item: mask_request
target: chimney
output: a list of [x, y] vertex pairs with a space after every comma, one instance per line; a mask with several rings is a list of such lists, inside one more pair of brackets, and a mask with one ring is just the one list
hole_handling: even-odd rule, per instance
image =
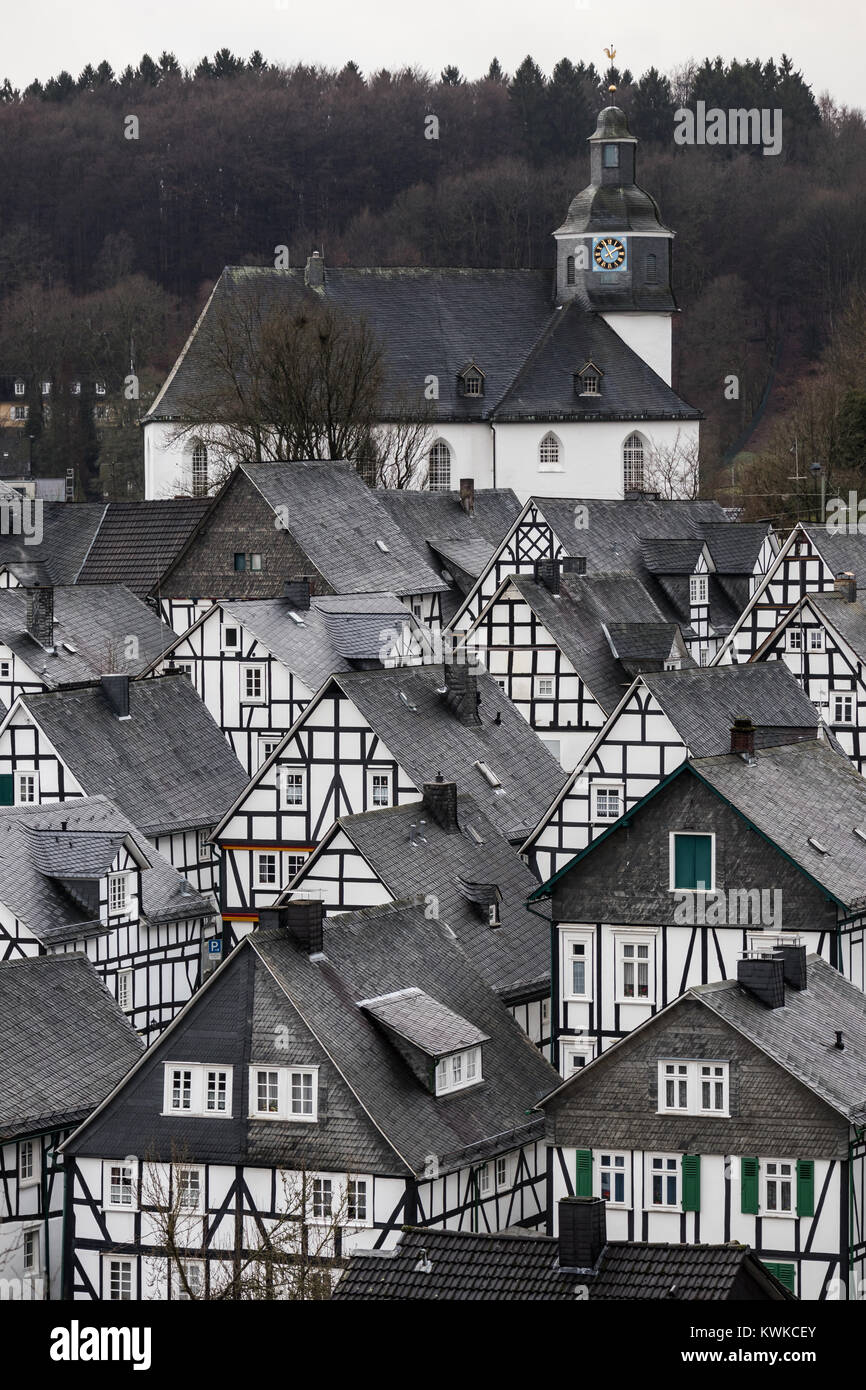
[[323, 288], [324, 282], [324, 261], [319, 251], [314, 250], [308, 259], [305, 267], [304, 280], [306, 286], [315, 289]]
[[481, 719], [478, 712], [479, 694], [477, 687], [478, 681], [478, 670], [477, 653], [461, 645], [456, 651], [452, 650], [444, 662], [445, 703], [459, 721], [465, 725], [481, 725]]
[[309, 955], [321, 953], [323, 949], [323, 933], [324, 905], [321, 899], [294, 898], [282, 906], [258, 909], [258, 925], [260, 930], [284, 930]]
[[850, 571], [842, 572], [835, 577], [834, 584], [835, 593], [847, 602], [852, 603], [856, 602], [857, 598], [857, 587], [855, 574]]
[[748, 757], [754, 757], [755, 728], [750, 718], [744, 717], [735, 718], [730, 731], [731, 736], [730, 749], [731, 754], [737, 753]]
[[777, 950], [761, 952], [756, 950], [744, 953], [737, 963], [737, 979], [740, 984], [770, 1009], [785, 1007], [785, 990], [784, 963], [782, 953]]
[[562, 563], [558, 558], [551, 560], [541, 560], [535, 562], [534, 573], [535, 581], [544, 584], [552, 594], [559, 594]]
[[103, 694], [118, 719], [130, 718], [130, 707], [129, 694], [130, 678], [128, 674], [107, 674], [100, 677], [100, 683]]
[[298, 580], [287, 580], [284, 584], [284, 596], [291, 608], [297, 611], [307, 611], [310, 607], [310, 580], [308, 576]]
[[587, 562], [585, 556], [562, 557], [561, 563], [562, 573], [569, 573], [577, 575], [585, 575], [587, 571]]
[[452, 834], [460, 831], [457, 813], [457, 782], [443, 780], [440, 772], [435, 781], [422, 784], [422, 792], [424, 805], [430, 817], [447, 833]]
[[565, 1269], [591, 1269], [595, 1267], [606, 1244], [606, 1206], [603, 1199], [595, 1197], [565, 1197], [558, 1202], [559, 1234], [559, 1267]]
[[54, 596], [53, 587], [35, 585], [26, 590], [26, 629], [28, 634], [47, 651], [52, 652], [54, 648]]
[[799, 939], [795, 938], [791, 943], [781, 942], [778, 947], [782, 954], [783, 962], [783, 976], [785, 985], [798, 991], [806, 989], [808, 981], [805, 945], [800, 944]]
[[475, 506], [475, 483], [474, 478], [462, 478], [460, 481], [460, 503], [461, 507], [466, 514], [470, 516], [474, 516]]

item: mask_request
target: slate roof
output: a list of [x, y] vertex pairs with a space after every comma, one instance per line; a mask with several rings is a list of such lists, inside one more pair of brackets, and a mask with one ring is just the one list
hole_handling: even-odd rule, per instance
[[[646, 413], [666, 413], [679, 418], [698, 418], [698, 412], [681, 401], [600, 318], [574, 305], [557, 309], [551, 303], [549, 271], [434, 268], [353, 268], [325, 266], [323, 287], [319, 294], [304, 287], [304, 270], [243, 267], [226, 267], [179, 360], [144, 420], [184, 419], [196, 399], [210, 389], [208, 344], [215, 326], [225, 317], [248, 318], [247, 303], [264, 313], [322, 299], [357, 320], [363, 318], [385, 349], [385, 409], [393, 413], [405, 406], [407, 387], [434, 373], [439, 379], [439, 397], [435, 405], [438, 421], [501, 418], [519, 411], [580, 417], [586, 409], [573, 390], [572, 374], [589, 356], [603, 366], [611, 411], [624, 410], [631, 419]], [[457, 377], [470, 359], [484, 372], [485, 392], [481, 398], [461, 395]]]
[[84, 789], [103, 792], [146, 834], [213, 825], [246, 785], [247, 775], [185, 674], [170, 673], [156, 678], [129, 682], [130, 719], [118, 719], [97, 683], [21, 697], [23, 703]]
[[124, 840], [133, 846], [133, 856], [143, 864], [141, 875], [143, 916], [152, 924], [213, 915], [213, 903], [194, 892], [184, 891], [183, 880], [168, 860], [151, 845], [122, 812], [102, 795], [43, 805], [0, 808], [0, 901], [22, 921], [45, 947], [100, 932], [101, 926], [65, 889], [60, 879], [77, 879], [104, 875]]
[[113, 1088], [143, 1051], [144, 1045], [83, 954], [71, 953], [0, 962], [0, 1141], [81, 1120]]
[[75, 582], [91, 584], [123, 583], [142, 598], [155, 589], [160, 578], [176, 556], [210, 506], [210, 499], [185, 498], [165, 501], [109, 502]]
[[757, 728], [812, 731], [811, 737], [817, 737], [818, 718], [815, 708], [783, 661], [756, 664], [720, 666], [643, 674], [642, 679], [674, 726], [692, 755], [698, 759], [730, 752], [730, 729], [735, 717], [749, 717]]
[[280, 508], [281, 523], [337, 594], [382, 592], [401, 595], [440, 592], [448, 587], [406, 537], [379, 500], [379, 494], [368, 488], [352, 464], [333, 462], [300, 462], [292, 463], [244, 464], [243, 470], [273, 509]]
[[488, 1042], [489, 1036], [417, 987], [410, 987], [386, 995], [357, 1002], [361, 1008], [387, 1029], [421, 1050], [435, 1060], [452, 1052]]
[[[405, 1167], [422, 1175], [428, 1155], [437, 1154], [441, 1170], [459, 1167], [478, 1145], [487, 1153], [515, 1147], [514, 1130], [528, 1139], [536, 1122], [526, 1114], [557, 1076], [441, 925], [425, 917], [423, 908], [397, 904], [329, 917], [325, 921], [323, 954], [310, 958], [284, 932], [255, 930], [243, 941], [265, 962], [274, 979], [301, 1015]], [[412, 1072], [386, 1034], [357, 1002], [414, 987], [478, 1029], [488, 1039], [483, 1044], [483, 1079], [478, 1085], [438, 1098]], [[280, 1126], [271, 1124], [270, 1161], [280, 1162]]]
[[106, 510], [105, 503], [72, 503], [45, 501], [41, 507], [42, 536], [37, 544], [27, 544], [27, 537], [11, 533], [0, 536], [0, 567], [22, 568], [22, 575], [35, 574], [40, 583], [73, 584]]
[[[770, 1009], [737, 982], [729, 980], [693, 987], [689, 992], [713, 1012], [752, 1041], [793, 1076], [858, 1127], [866, 1123], [866, 995], [817, 954], [807, 955], [807, 987], [804, 991], [786, 987], [784, 1008]], [[844, 1049], [835, 1046], [836, 1030], [843, 1032]]]
[[810, 604], [838, 633], [858, 657], [866, 659], [866, 604], [859, 601], [852, 603], [833, 590], [822, 593], [810, 593], [801, 600], [801, 604]]
[[702, 536], [690, 539], [662, 539], [644, 540], [641, 545], [642, 558], [647, 569], [653, 574], [692, 574], [703, 549], [704, 542]]
[[[49, 653], [26, 632], [26, 588], [0, 589], [0, 641], [22, 660], [47, 687], [53, 688], [61, 684], [93, 679], [107, 672], [138, 674], [175, 639], [176, 633], [122, 583], [100, 585], [65, 585], [54, 588], [54, 653]], [[137, 640], [136, 656], [128, 655], [127, 639], [130, 635]]]
[[866, 586], [866, 533], [853, 529], [832, 530], [824, 525], [801, 523], [802, 528], [826, 563], [834, 577], [843, 572], [852, 572], [858, 581], [858, 588]]
[[593, 1271], [560, 1269], [557, 1238], [515, 1231], [490, 1233], [406, 1227], [393, 1250], [354, 1252], [331, 1297], [340, 1301], [566, 1301], [575, 1304], [577, 1287], [587, 1287], [590, 1301], [618, 1299], [726, 1300], [732, 1296], [735, 1284], [745, 1268], [778, 1301], [792, 1298], [744, 1245], [649, 1244], [623, 1241], [608, 1241]]
[[[866, 846], [854, 829], [860, 827], [866, 836], [866, 783], [845, 755], [830, 748], [825, 741], [811, 740], [760, 750], [753, 764], [747, 764], [738, 754], [694, 760], [694, 770], [771, 839], [787, 855], [821, 885], [849, 912], [866, 905]], [[761, 663], [764, 669], [784, 663]], [[814, 838], [826, 853], [808, 842]]]
[[[454, 932], [474, 967], [507, 1001], [550, 984], [549, 929], [524, 907], [525, 900], [537, 885], [534, 875], [515, 850], [469, 795], [457, 795], [458, 833], [446, 833], [419, 802], [341, 817], [316, 854], [326, 852], [330, 839], [343, 830], [396, 901], [434, 894], [438, 902], [439, 920]], [[491, 930], [487, 915], [473, 908], [464, 895], [459, 878], [495, 883], [500, 892], [500, 927]], [[296, 886], [304, 891], [303, 873]], [[411, 826], [417, 827], [410, 843]]]
[[[538, 817], [562, 785], [566, 773], [487, 671], [478, 671], [477, 688], [481, 695], [480, 724], [463, 724], [447, 706], [441, 693], [446, 683], [441, 665], [341, 673], [333, 678], [350, 698], [387, 748], [419, 789], [426, 782], [435, 780], [438, 773], [470, 793], [498, 830], [510, 839], [518, 838]], [[492, 787], [476, 763], [487, 763], [500, 782], [500, 788]]]
[[770, 527], [765, 523], [752, 523], [708, 522], [703, 527], [703, 536], [717, 571], [731, 575], [751, 576]]

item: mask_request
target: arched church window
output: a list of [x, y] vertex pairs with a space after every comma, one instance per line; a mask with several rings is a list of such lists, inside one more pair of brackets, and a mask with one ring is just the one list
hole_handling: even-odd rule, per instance
[[204, 497], [208, 495], [208, 453], [206, 445], [199, 440], [193, 448], [192, 457], [192, 487], [193, 495], [197, 497]]
[[655, 254], [651, 253], [646, 256], [646, 283], [653, 284], [657, 283], [658, 278], [657, 265], [657, 258]]
[[567, 284], [570, 285], [575, 285], [575, 257], [572, 255], [567, 258], [566, 264]]
[[541, 441], [539, 447], [539, 471], [561, 471], [561, 447], [560, 442], [555, 434], [548, 432]]
[[626, 440], [623, 447], [623, 484], [625, 492], [634, 491], [642, 491], [644, 486], [644, 444], [639, 434], [633, 432]]
[[448, 445], [442, 440], [437, 440], [432, 446], [429, 453], [429, 460], [427, 485], [429, 490], [438, 491], [448, 491], [451, 487], [451, 451]]

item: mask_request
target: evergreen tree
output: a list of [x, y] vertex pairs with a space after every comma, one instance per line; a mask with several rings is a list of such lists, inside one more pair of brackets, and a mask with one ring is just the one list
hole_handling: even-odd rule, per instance
[[459, 68], [455, 65], [448, 65], [443, 70], [440, 76], [440, 81], [442, 85], [451, 86], [458, 86], [463, 84], [464, 80], [460, 73]]
[[633, 133], [646, 142], [668, 142], [672, 139], [674, 103], [669, 79], [652, 67], [641, 78], [633, 91], [631, 112], [633, 120]]
[[517, 69], [509, 85], [509, 94], [523, 137], [524, 146], [530, 157], [537, 160], [543, 158], [553, 142], [547, 106], [547, 85], [545, 76], [529, 54]]
[[498, 58], [494, 57], [490, 65], [486, 76], [487, 80], [503, 83], [507, 80], [506, 76], [499, 62]]

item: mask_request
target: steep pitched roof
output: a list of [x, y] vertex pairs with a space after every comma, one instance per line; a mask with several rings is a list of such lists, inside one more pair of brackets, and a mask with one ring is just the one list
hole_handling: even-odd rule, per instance
[[805, 596], [801, 603], [808, 603], [825, 618], [858, 657], [866, 659], [866, 602], [849, 602], [834, 590], [821, 593], [811, 593]]
[[863, 576], [863, 583], [858, 583], [858, 587], [866, 587], [866, 533], [860, 531], [856, 526], [833, 529], [829, 526], [806, 523], [801, 523], [801, 527], [829, 568], [834, 577], [843, 572], [852, 572], [856, 577]]
[[98, 683], [21, 697], [24, 704], [85, 790], [103, 791], [144, 833], [164, 833], [181, 828], [210, 827], [246, 786], [247, 775], [186, 676], [179, 673], [129, 683], [130, 718], [119, 720]]
[[[549, 934], [546, 925], [525, 910], [524, 902], [537, 881], [519, 855], [468, 794], [457, 797], [458, 833], [448, 833], [428, 814], [420, 802], [342, 817], [315, 856], [326, 851], [328, 842], [342, 829], [372, 868], [394, 900], [404, 900], [432, 894], [437, 901], [438, 920], [455, 932], [459, 943], [476, 970], [505, 998], [515, 997], [549, 980]], [[491, 930], [487, 915], [469, 903], [457, 879], [494, 883], [501, 892], [500, 910], [501, 926]], [[422, 835], [418, 822], [427, 816]]]
[[0, 534], [0, 564], [22, 572], [25, 576], [36, 574], [40, 582], [69, 585], [74, 582], [106, 511], [106, 505], [101, 503], [72, 503], [45, 501], [41, 508], [42, 536], [29, 537], [14, 533]]
[[[107, 672], [136, 674], [165, 650], [177, 634], [122, 583], [101, 585], [65, 585], [54, 588], [54, 651], [49, 653], [29, 635], [26, 629], [27, 590], [23, 588], [0, 589], [0, 640], [32, 670], [48, 688], [83, 680], [91, 680]], [[130, 634], [136, 638], [135, 656], [128, 655], [127, 640]]]
[[183, 880], [166, 858], [152, 847], [127, 817], [102, 795], [43, 805], [0, 808], [0, 900], [46, 946], [100, 933], [101, 925], [64, 887], [64, 881], [98, 877], [107, 871], [120, 847], [125, 843], [141, 867], [142, 911], [147, 922], [158, 923], [213, 915], [212, 902], [185, 888]]
[[87, 584], [123, 583], [142, 598], [156, 587], [161, 576], [173, 561], [210, 506], [210, 498], [185, 498], [163, 501], [111, 502], [107, 507], [75, 581]]
[[[422, 383], [431, 373], [440, 379], [436, 413], [438, 420], [478, 420], [496, 414], [499, 403], [517, 409], [518, 400], [509, 396], [509, 389], [539, 342], [554, 337], [553, 355], [535, 353], [533, 374], [520, 389], [519, 409], [550, 409], [550, 393], [555, 392], [557, 412], [560, 380], [571, 397], [567, 406], [577, 418], [581, 413], [571, 380], [572, 372], [589, 356], [596, 360], [599, 342], [621, 378], [630, 416], [664, 407], [684, 418], [697, 418], [698, 413], [683, 403], [601, 319], [574, 305], [570, 313], [552, 306], [548, 271], [435, 268], [324, 268], [324, 284], [318, 293], [304, 287], [303, 270], [227, 266], [172, 373], [146, 416], [146, 421], [185, 418], [197, 396], [210, 389], [208, 348], [214, 325], [225, 316], [248, 318], [250, 304], [257, 316], [321, 299], [369, 325], [385, 349], [385, 409], [394, 412], [405, 406], [407, 383]], [[484, 397], [461, 395], [458, 376], [471, 358], [484, 373]], [[569, 321], [564, 334], [556, 337], [561, 320]]]
[[336, 1300], [391, 1301], [566, 1301], [574, 1305], [578, 1286], [587, 1289], [590, 1302], [604, 1299], [729, 1300], [744, 1269], [763, 1288], [769, 1298], [780, 1301], [793, 1298], [743, 1245], [652, 1244], [623, 1241], [608, 1241], [593, 1270], [561, 1269], [557, 1238], [510, 1230], [492, 1233], [405, 1227], [395, 1248], [387, 1251], [359, 1251], [353, 1254], [331, 1297]]
[[730, 729], [735, 717], [749, 717], [757, 728], [811, 732], [811, 737], [817, 737], [818, 719], [814, 706], [783, 662], [767, 662], [757, 664], [689, 668], [666, 672], [647, 673], [640, 678], [654, 696], [694, 757], [707, 757], [730, 752]]
[[144, 1044], [101, 982], [89, 960], [80, 953], [69, 953], [0, 963], [0, 1051], [3, 1061], [0, 1095], [0, 1140], [80, 1120], [104, 1098], [143, 1051]]

